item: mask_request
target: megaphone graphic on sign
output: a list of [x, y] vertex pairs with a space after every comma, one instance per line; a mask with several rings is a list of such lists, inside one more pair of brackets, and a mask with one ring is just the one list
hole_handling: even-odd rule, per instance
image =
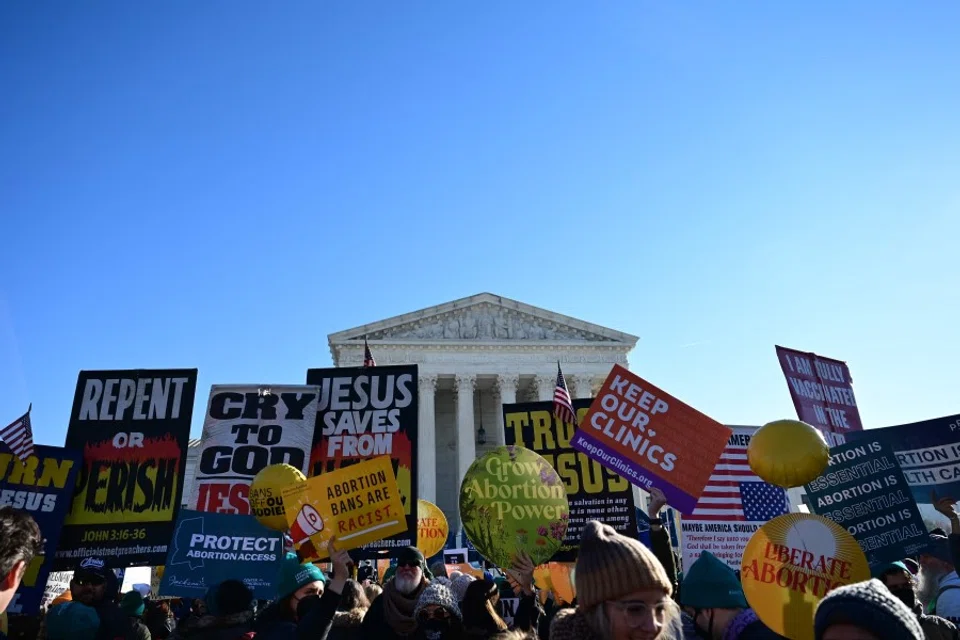
[[291, 536], [296, 544], [302, 544], [307, 541], [311, 536], [321, 532], [324, 527], [323, 520], [318, 511], [312, 505], [304, 505], [298, 514], [290, 530]]

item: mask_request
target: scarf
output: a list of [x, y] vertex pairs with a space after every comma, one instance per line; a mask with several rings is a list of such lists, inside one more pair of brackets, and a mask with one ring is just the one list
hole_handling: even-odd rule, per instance
[[745, 609], [735, 616], [728, 626], [724, 634], [724, 640], [737, 640], [746, 627], [758, 621], [759, 619], [755, 612], [751, 609]]
[[383, 591], [385, 620], [390, 627], [397, 635], [406, 636], [413, 634], [417, 625], [414, 613], [419, 596], [425, 589], [429, 582], [425, 577], [414, 592], [406, 596], [400, 593], [393, 580], [386, 584]]

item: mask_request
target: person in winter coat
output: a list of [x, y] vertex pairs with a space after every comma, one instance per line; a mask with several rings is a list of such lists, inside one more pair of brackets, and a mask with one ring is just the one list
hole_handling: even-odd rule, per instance
[[175, 620], [171, 611], [169, 601], [154, 601], [152, 602], [147, 602], [146, 611], [143, 617], [143, 622], [150, 631], [153, 640], [167, 640], [172, 634], [176, 627]]
[[335, 541], [331, 539], [328, 549], [334, 569], [333, 579], [327, 584], [323, 572], [311, 563], [301, 563], [296, 554], [290, 554], [282, 561], [277, 580], [278, 587], [277, 600], [266, 608], [257, 618], [255, 626], [257, 640], [290, 640], [296, 638], [309, 638], [313, 640], [324, 640], [328, 636], [352, 563], [348, 552], [336, 550]]
[[147, 626], [141, 621], [145, 610], [145, 603], [142, 594], [134, 590], [123, 595], [119, 605], [120, 609], [126, 617], [127, 628], [124, 636], [124, 640], [152, 640], [151, 634]]
[[398, 550], [396, 572], [393, 579], [385, 583], [383, 593], [373, 602], [364, 619], [362, 626], [362, 637], [380, 640], [392, 640], [412, 637], [416, 631], [417, 623], [415, 616], [416, 605], [420, 596], [430, 583], [423, 554], [414, 547], [406, 547]]
[[120, 586], [117, 576], [112, 570], [105, 568], [107, 563], [101, 558], [89, 557], [82, 560], [70, 583], [70, 589], [72, 601], [91, 607], [96, 611], [100, 622], [97, 638], [107, 640], [125, 637], [128, 626], [128, 621], [116, 602]]
[[666, 571], [650, 550], [637, 540], [617, 533], [611, 526], [590, 520], [583, 530], [575, 572], [577, 608], [560, 610], [550, 625], [550, 640], [588, 639], [633, 640], [640, 637], [649, 640], [663, 638], [678, 625], [679, 610], [671, 598], [673, 589]]
[[755, 640], [778, 639], [782, 637], [765, 626], [748, 604], [741, 585], [735, 572], [710, 552], [704, 551], [688, 570], [682, 581], [679, 602], [685, 613], [690, 616], [698, 636], [718, 640]]
[[509, 627], [497, 612], [496, 607], [499, 600], [499, 591], [495, 582], [484, 579], [471, 582], [468, 586], [463, 600], [460, 604], [465, 636], [473, 640], [485, 640], [494, 635], [507, 631]]
[[960, 640], [956, 626], [948, 620], [938, 616], [924, 614], [922, 605], [918, 601], [916, 593], [916, 580], [903, 562], [894, 562], [879, 568], [874, 574], [889, 590], [896, 597], [914, 612], [927, 640]]
[[417, 640], [463, 640], [462, 616], [454, 595], [450, 588], [439, 583], [431, 583], [423, 590], [416, 603], [414, 611], [416, 626], [414, 637]]
[[329, 640], [360, 640], [362, 637], [360, 633], [361, 624], [370, 604], [360, 584], [353, 580], [347, 580], [344, 586], [338, 609], [333, 619], [331, 630], [328, 636]]
[[930, 534], [930, 547], [919, 557], [921, 569], [919, 579], [918, 595], [923, 604], [934, 603], [932, 612], [955, 623], [960, 622], [960, 579], [954, 565], [948, 536]]
[[851, 637], [860, 640], [923, 640], [924, 635], [916, 616], [876, 578], [868, 581], [840, 587], [827, 594], [818, 604], [815, 615], [814, 632], [816, 640], [846, 640]]
[[222, 640], [240, 640], [253, 630], [253, 592], [240, 580], [226, 580], [209, 590], [205, 599], [207, 603], [207, 615], [197, 618], [191, 618], [178, 629], [172, 637], [173, 640], [197, 640], [201, 639]]

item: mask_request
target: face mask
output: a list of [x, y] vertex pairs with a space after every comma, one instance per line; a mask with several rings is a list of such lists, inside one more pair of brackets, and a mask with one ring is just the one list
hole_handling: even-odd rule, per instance
[[905, 585], [903, 586], [889, 587], [890, 592], [910, 608], [912, 609], [917, 601], [912, 586]]
[[450, 629], [451, 623], [450, 619], [445, 619], [443, 620], [432, 618], [419, 623], [426, 637], [430, 640], [437, 640], [440, 638]]

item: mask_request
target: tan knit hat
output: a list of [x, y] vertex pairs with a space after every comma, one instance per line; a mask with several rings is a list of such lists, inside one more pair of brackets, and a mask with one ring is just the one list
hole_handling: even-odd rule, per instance
[[672, 592], [672, 586], [666, 571], [654, 555], [639, 541], [619, 534], [611, 527], [596, 521], [589, 521], [583, 530], [576, 568], [575, 583], [578, 606], [582, 609], [588, 609], [605, 601], [614, 600], [637, 591], [651, 589], [661, 589], [668, 597]]

